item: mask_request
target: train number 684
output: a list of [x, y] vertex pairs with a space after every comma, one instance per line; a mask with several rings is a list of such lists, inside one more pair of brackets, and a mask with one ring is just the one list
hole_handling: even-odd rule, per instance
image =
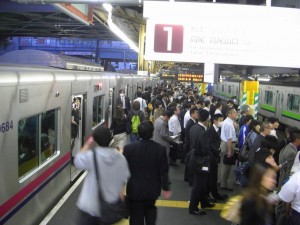
[[0, 130], [0, 132], [4, 133], [9, 131], [9, 130], [13, 129], [13, 122], [12, 119], [9, 123], [9, 121], [1, 123]]

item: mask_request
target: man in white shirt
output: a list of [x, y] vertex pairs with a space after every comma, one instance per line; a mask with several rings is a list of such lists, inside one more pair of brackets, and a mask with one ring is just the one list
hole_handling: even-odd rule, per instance
[[234, 120], [236, 120], [238, 115], [236, 109], [232, 107], [228, 111], [228, 115], [226, 119], [224, 120], [221, 131], [221, 144], [220, 146], [221, 150], [220, 169], [221, 173], [220, 180], [221, 186], [220, 188], [227, 191], [232, 191], [232, 189], [228, 188], [227, 182], [230, 174], [231, 169], [231, 165], [225, 165], [223, 162], [224, 157], [233, 157], [234, 151], [235, 146], [237, 142], [237, 136], [235, 130], [234, 124]]
[[300, 171], [297, 171], [296, 173], [292, 175], [290, 179], [283, 185], [279, 193], [278, 194], [281, 200], [288, 204], [289, 208], [291, 208], [290, 217], [290, 225], [299, 225], [300, 219]]
[[140, 104], [140, 110], [144, 112], [146, 112], [147, 106], [146, 102], [143, 98], [142, 100], [142, 93], [138, 91], [137, 94], [136, 92], [137, 98], [133, 101], [138, 101]]
[[[174, 113], [168, 122], [168, 124], [170, 136], [178, 135], [180, 136], [176, 139], [180, 140], [181, 127], [178, 116], [179, 116], [180, 112], [180, 108], [178, 107], [173, 107], [169, 110]], [[170, 165], [173, 166], [177, 166], [176, 162], [178, 150], [178, 144], [172, 142], [173, 148], [170, 149]]]

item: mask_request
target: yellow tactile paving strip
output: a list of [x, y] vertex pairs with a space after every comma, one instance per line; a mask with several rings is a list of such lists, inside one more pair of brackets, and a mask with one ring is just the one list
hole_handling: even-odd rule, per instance
[[[187, 201], [183, 201], [165, 200], [157, 200], [156, 202], [156, 206], [158, 207], [162, 207], [179, 208], [188, 208], [189, 202]], [[222, 203], [216, 203], [215, 207], [211, 208], [208, 209], [210, 210], [221, 210], [223, 208], [224, 204]], [[119, 222], [113, 225], [129, 225], [129, 221], [125, 219], [124, 219]], [[205, 209], [206, 210], [209, 208]]]

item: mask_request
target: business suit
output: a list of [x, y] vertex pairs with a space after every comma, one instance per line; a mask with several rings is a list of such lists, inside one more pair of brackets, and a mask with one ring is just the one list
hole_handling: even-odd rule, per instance
[[157, 217], [157, 210], [155, 206], [155, 201], [160, 195], [161, 189], [168, 191], [169, 187], [168, 171], [169, 169], [167, 158], [166, 149], [165, 147], [151, 140], [143, 140], [143, 139], [138, 142], [126, 145], [123, 153], [128, 162], [131, 175], [130, 179], [128, 181], [126, 190], [130, 205], [130, 225], [139, 225], [144, 224], [144, 220], [146, 221], [146, 225], [154, 225]]
[[[185, 130], [186, 138], [185, 136], [186, 142], [186, 154], [185, 158], [190, 151], [191, 151], [190, 142], [190, 137], [189, 133], [191, 128], [192, 127], [196, 124], [196, 120], [195, 122], [191, 117], [187, 122]], [[188, 170], [188, 166], [187, 165], [185, 166], [184, 179], [185, 181], [189, 182], [190, 186], [192, 184], [193, 172]]]
[[169, 158], [170, 148], [170, 141], [172, 141], [170, 137], [169, 136], [169, 131], [167, 125], [163, 119], [162, 116], [160, 116], [154, 121], [154, 125], [153, 140], [154, 141], [166, 147], [167, 155]]
[[[129, 114], [127, 113], [131, 110], [131, 106], [129, 97], [125, 96], [122, 96], [124, 97], [119, 96], [116, 101], [117, 106], [118, 105], [121, 105], [125, 112], [125, 114]], [[125, 108], [123, 107], [123, 103], [122, 98], [124, 98], [125, 102]]]
[[[218, 172], [218, 163], [220, 155], [220, 146], [221, 142], [220, 133], [220, 129], [216, 127], [215, 126], [216, 125], [212, 125], [212, 126], [208, 128], [203, 137], [204, 142], [203, 146], [209, 150], [206, 151], [209, 151], [210, 155], [210, 163], [209, 184], [209, 190], [214, 198], [218, 198], [220, 195], [218, 192], [217, 188]], [[217, 133], [216, 128], [219, 129]]]
[[291, 143], [290, 143], [284, 147], [281, 151], [279, 155], [279, 163], [282, 164], [286, 162], [287, 160], [287, 164], [284, 165], [280, 171], [278, 186], [279, 190], [282, 186], [285, 179], [286, 180], [290, 175], [291, 169], [293, 165], [295, 158], [297, 154], [297, 148]]
[[[201, 203], [201, 207], [203, 208], [210, 204], [207, 197], [207, 187], [209, 175], [207, 171], [200, 172], [196, 172], [194, 168], [193, 175], [193, 186], [191, 191], [189, 208], [190, 212], [193, 211], [197, 211], [198, 209], [199, 202]], [[207, 149], [203, 147], [203, 143], [204, 139], [203, 138], [206, 128], [198, 123], [197, 123], [193, 126], [192, 126], [189, 133], [190, 137], [190, 143], [192, 151], [192, 155], [193, 154], [197, 157], [205, 157], [209, 156], [209, 154], [208, 149]]]

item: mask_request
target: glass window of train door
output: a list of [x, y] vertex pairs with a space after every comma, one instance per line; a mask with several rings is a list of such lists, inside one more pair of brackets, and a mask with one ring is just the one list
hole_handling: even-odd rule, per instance
[[19, 120], [18, 125], [18, 167], [19, 175], [18, 173], [19, 178], [23, 176], [28, 173], [34, 169], [38, 167], [39, 163], [38, 148], [39, 150], [38, 133], [38, 129], [39, 125], [38, 123], [39, 119], [38, 115], [37, 115], [25, 118]]
[[272, 105], [273, 105], [273, 91], [267, 91], [266, 89], [265, 94], [265, 96], [264, 100], [265, 104]]
[[287, 105], [288, 110], [292, 111], [299, 112], [299, 108], [300, 96], [298, 95], [292, 94], [288, 94], [288, 98]]
[[94, 97], [93, 102], [93, 111], [92, 122], [92, 126], [93, 128], [100, 124], [104, 122], [104, 99], [104, 95], [100, 95], [102, 96], [98, 96]]

